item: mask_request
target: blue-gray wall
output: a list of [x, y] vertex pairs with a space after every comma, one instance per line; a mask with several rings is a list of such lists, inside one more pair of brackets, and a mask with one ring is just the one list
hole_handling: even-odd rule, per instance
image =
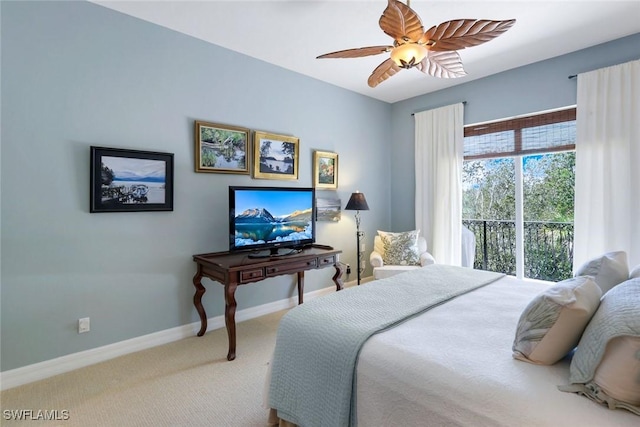
[[[316, 149], [339, 153], [339, 191], [320, 192], [320, 196], [341, 198], [343, 207], [353, 190], [365, 192], [371, 211], [361, 213], [369, 251], [376, 229], [408, 229], [414, 226], [413, 112], [466, 100], [465, 123], [473, 123], [575, 104], [575, 81], [567, 80], [567, 75], [640, 58], [640, 35], [496, 75], [453, 88], [390, 105], [288, 71], [87, 2], [0, 2], [1, 32], [1, 245], [1, 371], [7, 370], [197, 321], [192, 299], [193, 254], [226, 249], [227, 186], [232, 185], [312, 185], [312, 152]], [[175, 207], [173, 212], [89, 214], [89, 148], [94, 145], [175, 153]], [[203, 120], [301, 137], [300, 178], [297, 182], [253, 180], [247, 176], [194, 173], [193, 121]], [[295, 295], [294, 277], [282, 277], [238, 288], [239, 310]], [[355, 266], [355, 227], [352, 212], [344, 212], [339, 223], [319, 223], [318, 240], [344, 250], [341, 260]], [[209, 281], [203, 301], [210, 317], [223, 314], [222, 287]], [[329, 287], [332, 272], [327, 269], [306, 274], [306, 291]], [[77, 318], [91, 316], [91, 333], [77, 334]]]
[[[228, 185], [312, 186], [312, 151], [336, 151], [339, 155], [339, 191], [319, 191], [318, 197], [340, 197], [343, 206], [356, 188], [366, 194], [371, 210], [362, 215], [370, 246], [376, 228], [389, 226], [389, 152], [391, 105], [368, 98], [87, 2], [2, 2], [1, 7], [2, 74], [1, 239], [1, 370], [4, 371], [197, 321], [192, 301], [193, 254], [227, 250]], [[174, 212], [89, 213], [89, 147], [93, 145], [176, 153]], [[299, 181], [252, 180], [248, 175], [194, 173], [194, 119], [300, 137]], [[237, 297], [239, 310], [296, 295], [294, 276], [285, 276], [238, 288]], [[342, 261], [355, 265], [356, 240], [353, 213], [346, 211], [339, 223], [318, 223], [317, 240], [343, 250]], [[208, 289], [203, 300], [209, 318], [224, 314], [222, 286], [205, 279]], [[331, 286], [332, 268], [306, 273], [306, 292]], [[77, 319], [91, 317], [91, 333], [77, 334]], [[218, 349], [221, 358], [227, 349]]]
[[391, 225], [394, 230], [409, 230], [415, 226], [414, 198], [415, 190], [414, 141], [414, 119], [412, 113], [455, 103], [465, 101], [464, 124], [471, 124], [575, 105], [577, 80], [567, 78], [571, 75], [625, 62], [640, 58], [640, 33], [600, 45], [490, 76], [451, 88], [393, 104], [391, 113], [393, 142], [391, 153]]

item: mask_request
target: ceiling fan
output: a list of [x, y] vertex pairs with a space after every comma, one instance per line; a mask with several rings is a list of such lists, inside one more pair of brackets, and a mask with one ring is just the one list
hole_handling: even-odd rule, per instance
[[393, 45], [364, 47], [338, 51], [318, 56], [317, 59], [332, 58], [353, 58], [369, 56], [390, 52], [390, 58], [381, 63], [368, 78], [369, 87], [375, 87], [403, 69], [416, 68], [426, 74], [442, 78], [456, 78], [466, 76], [458, 50], [479, 45], [497, 37], [515, 25], [515, 19], [497, 21], [493, 20], [461, 19], [444, 22], [425, 31], [419, 16], [410, 7], [410, 0], [405, 4], [397, 0], [388, 0], [388, 4], [378, 22], [382, 31], [394, 39]]

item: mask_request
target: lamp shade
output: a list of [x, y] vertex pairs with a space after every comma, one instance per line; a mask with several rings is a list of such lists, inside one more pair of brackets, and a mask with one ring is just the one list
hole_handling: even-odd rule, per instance
[[398, 46], [393, 49], [390, 54], [391, 57], [398, 66], [402, 68], [410, 68], [418, 64], [427, 56], [428, 52], [427, 48], [417, 43], [406, 43]]
[[369, 210], [369, 208], [364, 194], [359, 192], [354, 192], [351, 196], [344, 210]]

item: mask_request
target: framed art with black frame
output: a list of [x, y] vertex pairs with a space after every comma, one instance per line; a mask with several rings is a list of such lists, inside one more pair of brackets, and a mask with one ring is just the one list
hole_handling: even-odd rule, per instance
[[107, 212], [167, 211], [173, 211], [173, 189], [174, 153], [169, 153], [100, 147], [91, 146], [90, 183], [90, 213]]

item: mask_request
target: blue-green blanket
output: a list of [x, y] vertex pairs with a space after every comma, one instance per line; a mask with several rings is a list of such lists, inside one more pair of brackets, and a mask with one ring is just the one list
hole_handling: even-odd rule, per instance
[[374, 334], [383, 331], [448, 300], [488, 284], [505, 275], [501, 274], [452, 266], [434, 264], [331, 294], [310, 301], [293, 309], [282, 318], [277, 334], [276, 346], [272, 363], [272, 373], [269, 391], [269, 406], [277, 410], [279, 418], [293, 422], [302, 427], [339, 427], [356, 425], [355, 402], [355, 370], [360, 349], [366, 340]]

